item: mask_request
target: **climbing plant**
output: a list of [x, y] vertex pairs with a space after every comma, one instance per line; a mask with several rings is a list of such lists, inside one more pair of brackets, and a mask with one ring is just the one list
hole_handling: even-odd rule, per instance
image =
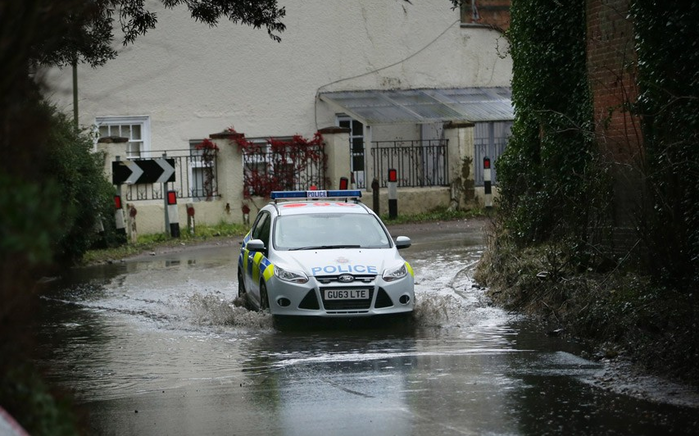
[[[297, 134], [288, 139], [281, 139], [269, 138], [265, 141], [250, 141], [243, 135], [234, 135], [232, 141], [236, 144], [243, 155], [244, 169], [244, 197], [249, 198], [253, 196], [269, 197], [270, 192], [280, 190], [309, 189], [313, 186], [320, 188], [326, 186], [325, 171], [327, 164], [322, 135], [317, 131], [312, 139], [307, 139]], [[230, 127], [229, 132], [236, 133], [234, 129]]]
[[631, 8], [635, 29], [636, 50], [638, 58], [638, 78], [640, 93], [636, 109], [642, 120], [643, 131], [647, 200], [639, 226], [648, 248], [647, 269], [662, 283], [694, 293], [699, 282], [699, 67], [699, 30], [696, 24], [699, 19], [699, 3], [685, 0], [673, 3], [671, 8], [666, 2], [655, 0], [634, 0]]
[[520, 0], [511, 4], [512, 23], [508, 33], [513, 66], [512, 97], [516, 112], [512, 135], [506, 151], [497, 163], [501, 197], [500, 205], [505, 224], [516, 241], [524, 245], [556, 238], [572, 236], [582, 241], [586, 240], [592, 204], [591, 191], [596, 186], [594, 169], [595, 151], [591, 130], [592, 116], [590, 93], [586, 76], [585, 25], [585, 1], [555, 2], [532, 0]]

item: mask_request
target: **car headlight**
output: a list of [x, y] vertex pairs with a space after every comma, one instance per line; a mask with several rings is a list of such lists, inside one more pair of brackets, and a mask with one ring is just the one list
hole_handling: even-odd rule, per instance
[[400, 279], [406, 276], [408, 272], [406, 265], [404, 263], [397, 267], [385, 269], [382, 275], [383, 280], [388, 282]]
[[274, 274], [281, 280], [294, 283], [301, 284], [308, 282], [308, 277], [305, 273], [301, 272], [293, 271], [284, 269], [275, 265], [274, 268]]

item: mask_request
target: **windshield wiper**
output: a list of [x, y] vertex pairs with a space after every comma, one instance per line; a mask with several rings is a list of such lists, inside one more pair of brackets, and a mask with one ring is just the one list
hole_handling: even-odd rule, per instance
[[345, 244], [343, 245], [328, 245], [310, 246], [292, 248], [288, 251], [314, 250], [319, 249], [330, 249], [353, 248], [361, 248], [361, 245], [349, 245]]

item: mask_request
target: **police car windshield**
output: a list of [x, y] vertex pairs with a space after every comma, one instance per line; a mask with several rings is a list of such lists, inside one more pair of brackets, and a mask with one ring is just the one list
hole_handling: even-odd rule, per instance
[[373, 215], [348, 214], [305, 214], [297, 215], [282, 216], [277, 219], [274, 226], [273, 243], [277, 250], [331, 249], [336, 248], [386, 248], [390, 247], [389, 237], [379, 222]]

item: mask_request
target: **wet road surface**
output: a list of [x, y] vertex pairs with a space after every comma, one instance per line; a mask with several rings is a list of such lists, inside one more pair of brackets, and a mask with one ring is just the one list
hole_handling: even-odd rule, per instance
[[110, 435], [427, 435], [658, 434], [699, 434], [699, 411], [695, 407], [639, 399], [598, 387], [605, 372], [604, 363], [582, 359], [577, 345], [547, 336], [516, 316], [491, 306], [471, 277], [483, 249], [483, 233], [480, 224], [407, 226], [392, 231], [393, 237], [405, 234], [413, 239], [413, 247], [401, 252], [415, 269], [417, 306], [414, 319], [373, 323], [351, 321], [329, 324], [311, 320], [276, 329], [270, 317], [232, 305], [237, 290], [236, 275], [237, 246], [202, 247], [115, 264], [74, 270], [42, 301], [41, 356], [52, 380], [74, 391], [77, 404], [88, 413], [90, 433]]

